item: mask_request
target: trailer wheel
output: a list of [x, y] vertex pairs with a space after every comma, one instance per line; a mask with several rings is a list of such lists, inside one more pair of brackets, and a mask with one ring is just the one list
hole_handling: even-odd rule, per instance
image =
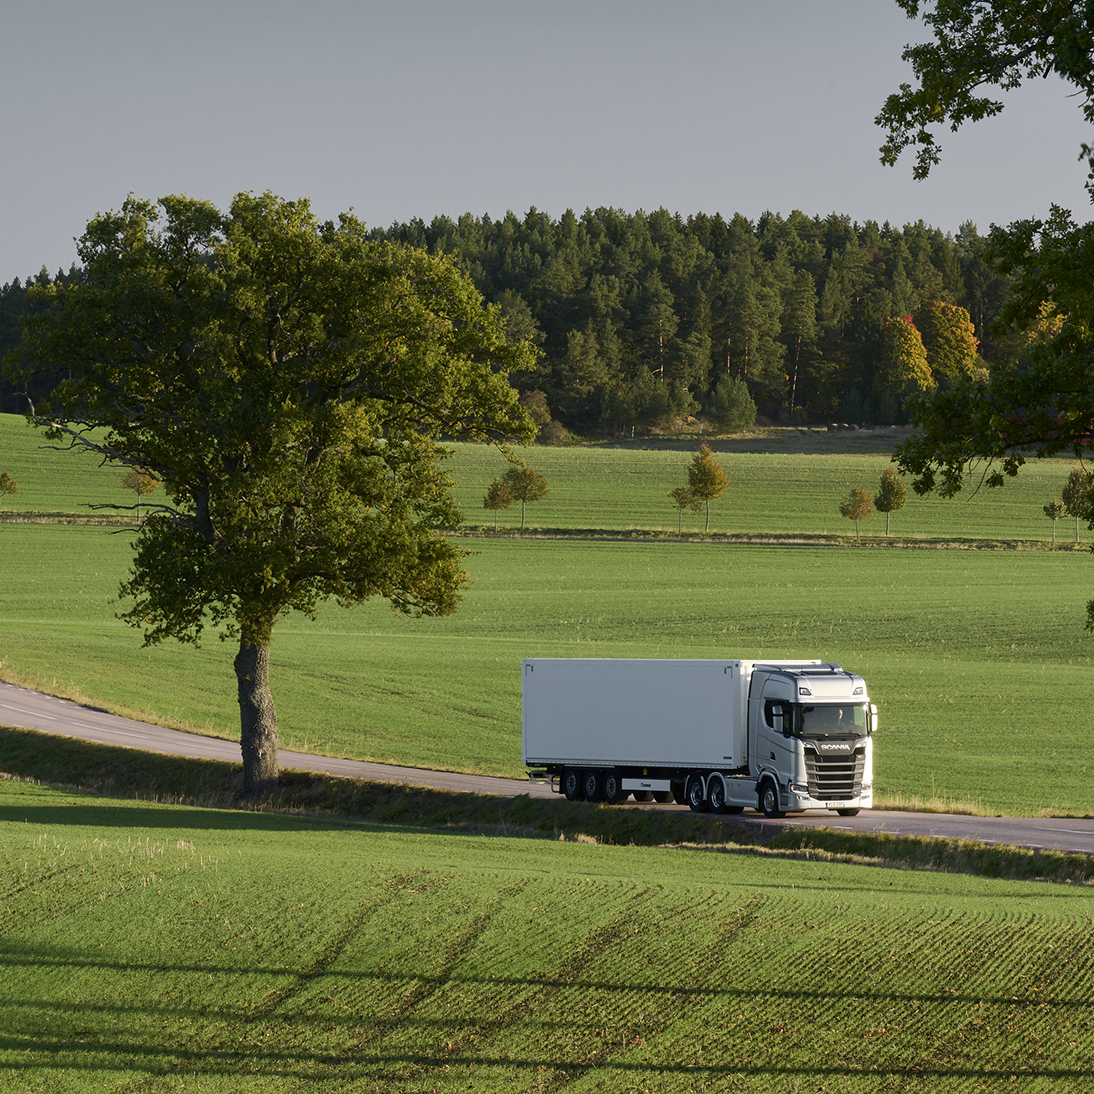
[[715, 774], [708, 779], [707, 796], [711, 813], [719, 814], [724, 812], [726, 807], [725, 794], [725, 787], [721, 778]]
[[705, 795], [703, 778], [698, 772], [688, 775], [685, 792], [688, 805], [692, 811], [698, 813], [707, 811], [708, 803]]
[[603, 788], [603, 798], [606, 804], [613, 805], [623, 801], [629, 796], [627, 791], [622, 790], [622, 779], [618, 769], [609, 769], [604, 772], [602, 784]]
[[652, 796], [653, 800], [658, 803], [667, 803], [674, 800], [674, 796], [671, 790], [669, 791], [653, 791]]
[[579, 801], [582, 797], [582, 778], [579, 769], [567, 766], [563, 771], [562, 778], [562, 791], [568, 801]]
[[854, 808], [850, 809], [838, 809], [837, 814], [842, 817], [852, 817], [857, 816], [859, 812], [859, 808]]
[[780, 808], [777, 786], [772, 779], [768, 778], [761, 783], [759, 791], [759, 809], [766, 818], [776, 819], [786, 815]]
[[597, 802], [601, 800], [602, 790], [602, 779], [601, 772], [595, 769], [586, 769], [583, 776], [583, 791], [585, 800], [591, 802]]

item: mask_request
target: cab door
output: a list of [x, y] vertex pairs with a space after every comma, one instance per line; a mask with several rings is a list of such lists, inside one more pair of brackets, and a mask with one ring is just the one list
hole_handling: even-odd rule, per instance
[[758, 695], [750, 696], [750, 720], [754, 733], [754, 747], [751, 751], [753, 773], [761, 768], [775, 770], [783, 783], [794, 775], [798, 750], [797, 740], [788, 733], [791, 723], [790, 705], [795, 698], [793, 681], [784, 677], [768, 676], [760, 683]]

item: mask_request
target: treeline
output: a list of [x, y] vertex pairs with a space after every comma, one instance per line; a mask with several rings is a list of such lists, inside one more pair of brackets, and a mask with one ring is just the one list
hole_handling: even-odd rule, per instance
[[[553, 219], [533, 208], [523, 217], [416, 220], [372, 232], [374, 236], [453, 255], [487, 299], [502, 308], [512, 335], [532, 338], [542, 351], [537, 370], [513, 378], [549, 440], [570, 430], [596, 436], [669, 426], [688, 416], [702, 417], [718, 428], [750, 425], [757, 412], [774, 421], [903, 422], [907, 395], [1015, 358], [1018, 339], [994, 339], [989, 331], [1007, 296], [1008, 284], [983, 261], [984, 239], [969, 222], [954, 237], [919, 222], [900, 229], [845, 217], [765, 214], [755, 223], [740, 215], [647, 213], [603, 208]], [[27, 282], [0, 287], [0, 354], [18, 342], [20, 316], [28, 309]], [[0, 388], [0, 410], [23, 410], [6, 381]], [[79, 277], [75, 268], [57, 277]], [[43, 389], [56, 378], [40, 377]]]
[[[571, 430], [612, 432], [661, 425], [686, 415], [703, 415], [729, 424], [748, 402], [773, 421], [901, 422], [908, 393], [952, 380], [952, 362], [939, 368], [905, 360], [926, 350], [899, 344], [937, 324], [940, 303], [956, 324], [963, 308], [979, 342], [961, 369], [984, 368], [1013, 354], [1014, 346], [993, 339], [988, 330], [1007, 297], [1008, 285], [983, 260], [984, 239], [969, 222], [953, 237], [920, 222], [900, 229], [868, 221], [860, 226], [846, 216], [764, 215], [755, 223], [742, 216], [633, 213], [601, 208], [578, 216], [568, 210], [558, 221], [532, 208], [526, 216], [438, 218], [395, 225], [373, 235], [455, 255], [487, 299], [502, 306], [514, 334], [533, 336], [543, 353], [536, 373], [515, 378], [522, 391], [543, 393], [549, 412]], [[953, 349], [935, 341], [935, 356], [952, 358]]]
[[[80, 279], [82, 272], [74, 264], [67, 274], [60, 269], [52, 279], [44, 266], [36, 277], [28, 277], [25, 282], [18, 278], [0, 287], [0, 413], [24, 413], [27, 408], [26, 399], [14, 387], [4, 374], [2, 365], [6, 354], [18, 345], [22, 336], [22, 321], [36, 306], [30, 298], [29, 290], [34, 284], [46, 285], [55, 280], [67, 283]], [[36, 376], [28, 391], [32, 399], [38, 399], [49, 392], [62, 377], [63, 369], [59, 369]]]

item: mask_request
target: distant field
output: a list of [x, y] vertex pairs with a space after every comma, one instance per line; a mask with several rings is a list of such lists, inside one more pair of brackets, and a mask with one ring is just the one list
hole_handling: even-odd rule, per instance
[[[715, 442], [732, 482], [727, 493], [711, 506], [711, 530], [720, 533], [854, 536], [854, 525], [839, 514], [838, 503], [857, 485], [875, 494], [893, 442], [870, 435], [815, 435], [786, 430], [752, 441]], [[548, 497], [527, 507], [527, 525], [534, 528], [676, 531], [678, 518], [667, 493], [685, 482], [693, 446], [641, 449], [628, 447], [534, 448], [517, 450], [528, 464], [548, 477]], [[1002, 489], [965, 492], [956, 499], [919, 498], [910, 491], [906, 507], [891, 516], [892, 535], [916, 538], [1019, 540], [1046, 543], [1052, 539], [1052, 522], [1043, 515], [1042, 506], [1062, 493], [1072, 461], [1034, 461]], [[19, 484], [19, 494], [0, 498], [0, 512], [27, 513], [58, 512], [89, 513], [88, 503], [132, 504], [136, 497], [122, 486], [120, 470], [102, 466], [87, 453], [58, 453], [18, 415], [0, 415], [0, 470], [7, 470]], [[482, 509], [482, 499], [492, 479], [502, 477], [507, 465], [501, 453], [489, 446], [453, 445], [454, 458], [445, 465], [457, 484], [454, 492], [469, 528], [493, 527], [493, 513]], [[518, 503], [499, 513], [499, 530], [512, 531], [520, 526]], [[860, 524], [862, 536], [884, 536], [885, 516], [878, 514]], [[1074, 520], [1066, 517], [1056, 524], [1060, 544], [1075, 542]], [[702, 531], [704, 514], [686, 513], [684, 531]], [[1089, 546], [1093, 535], [1083, 526], [1080, 539]]]
[[[460, 612], [444, 620], [395, 619], [381, 601], [347, 612], [328, 604], [314, 623], [292, 616], [276, 631], [271, 669], [282, 739], [290, 747], [406, 764], [514, 775], [520, 773], [520, 659], [529, 656], [700, 657], [823, 657], [862, 672], [881, 711], [876, 784], [881, 795], [970, 800], [1000, 813], [1092, 812], [1088, 726], [1093, 646], [1081, 626], [1094, 572], [1084, 552], [956, 551], [472, 539], [468, 568], [475, 582]], [[198, 650], [176, 644], [142, 651], [139, 635], [113, 619], [111, 601], [129, 562], [127, 535], [86, 527], [0, 523], [6, 587], [0, 602], [0, 671], [5, 677], [230, 738], [239, 736], [231, 648], [212, 637]]]
[[[710, 531], [751, 534], [854, 536], [854, 524], [839, 514], [839, 502], [857, 485], [876, 495], [883, 470], [891, 463], [889, 452], [798, 454], [742, 451], [725, 452], [720, 458], [730, 477], [730, 486], [723, 498], [711, 505]], [[692, 451], [636, 450], [608, 448], [532, 448], [519, 454], [549, 481], [548, 497], [527, 507], [527, 524], [542, 528], [677, 529], [677, 513], [668, 495], [675, 486], [685, 485]], [[964, 492], [953, 500], [916, 496], [909, 486], [907, 505], [891, 515], [890, 532], [901, 537], [1051, 541], [1052, 524], [1041, 508], [1060, 495], [1073, 462], [1043, 461], [1031, 464], [1001, 489]], [[493, 528], [493, 513], [482, 508], [482, 499], [491, 481], [504, 475], [505, 459], [495, 450], [477, 446], [457, 446], [448, 470], [459, 484], [455, 491], [468, 525]], [[859, 524], [862, 536], [885, 536], [885, 515], [878, 513]], [[499, 531], [520, 528], [519, 502], [499, 514]], [[1069, 517], [1057, 522], [1057, 543], [1075, 542], [1075, 521]], [[702, 532], [704, 513], [684, 513], [684, 531]], [[1092, 534], [1082, 525], [1080, 539], [1089, 546]]]
[[980, 1090], [1087, 1091], [1094, 1044], [1093, 898], [1089, 888], [734, 854], [460, 836], [393, 827], [341, 825], [292, 817], [99, 800], [11, 782], [0, 784], [0, 943], [0, 1085], [6, 1090], [77, 1094], [93, 1091], [204, 1092], [211, 1094], [371, 1091], [810, 1092], [932, 1094]]

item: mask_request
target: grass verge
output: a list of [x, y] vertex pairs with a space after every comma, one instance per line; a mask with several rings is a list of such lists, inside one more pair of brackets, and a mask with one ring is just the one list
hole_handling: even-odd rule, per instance
[[647, 847], [677, 847], [788, 858], [957, 873], [1006, 879], [1074, 884], [1094, 884], [1094, 860], [1086, 856], [938, 838], [919, 838], [788, 827], [774, 836], [743, 818], [727, 819], [676, 811], [610, 807], [522, 797], [512, 799], [351, 779], [283, 769], [277, 792], [259, 801], [240, 802], [241, 765], [148, 753], [0, 726], [0, 777], [24, 779], [72, 791], [159, 803], [327, 817], [445, 831], [450, 833]]

